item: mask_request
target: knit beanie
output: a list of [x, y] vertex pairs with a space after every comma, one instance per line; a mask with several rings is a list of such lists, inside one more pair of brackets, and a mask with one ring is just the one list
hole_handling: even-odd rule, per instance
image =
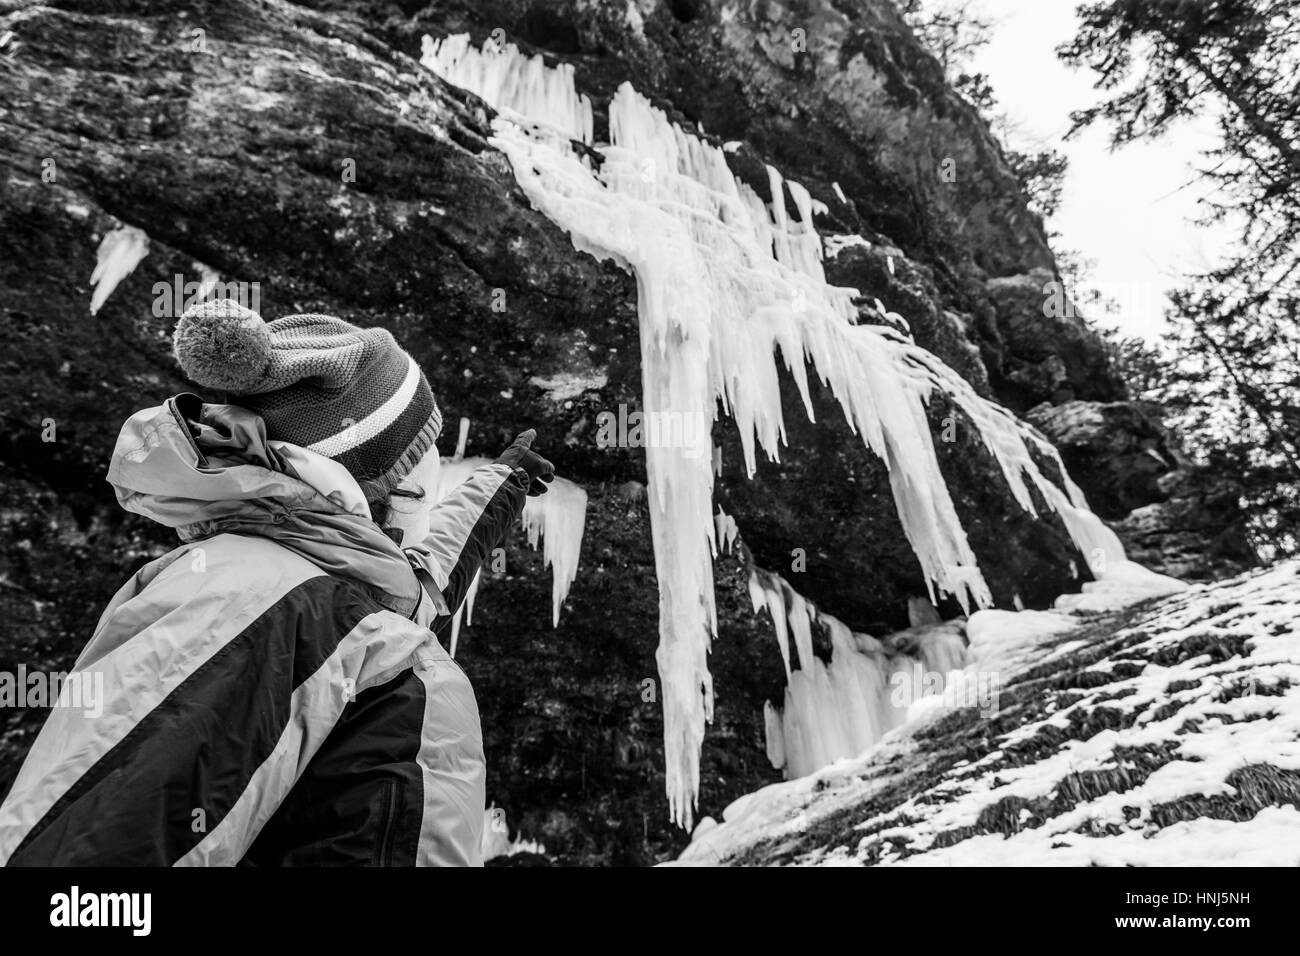
[[293, 314], [265, 323], [259, 314], [227, 298], [192, 305], [179, 319], [174, 333], [174, 353], [186, 375], [199, 385], [227, 392], [227, 401], [257, 412], [265, 421], [268, 438], [296, 444], [338, 461], [357, 479], [368, 501], [384, 499], [433, 445], [441, 429], [441, 415], [424, 374], [385, 328], [362, 329], [335, 317], [316, 314]]

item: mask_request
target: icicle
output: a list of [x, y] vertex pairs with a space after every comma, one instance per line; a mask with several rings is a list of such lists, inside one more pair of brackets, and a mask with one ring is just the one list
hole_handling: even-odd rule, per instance
[[453, 615], [451, 623], [450, 656], [456, 658], [458, 646], [458, 638], [463, 614], [466, 626], [472, 626], [472, 614], [474, 601], [481, 581], [482, 574], [481, 567], [476, 573], [468, 588], [463, 602]]
[[466, 417], [461, 417], [459, 421], [459, 427], [457, 445], [453, 457], [456, 461], [463, 458], [466, 450], [470, 425], [470, 419]]
[[107, 233], [100, 242], [97, 251], [97, 261], [91, 276], [91, 283], [94, 288], [90, 305], [90, 314], [96, 314], [121, 281], [132, 272], [148, 253], [150, 239], [146, 233], [132, 226], [122, 226]]
[[797, 593], [787, 585], [785, 587], [789, 622], [801, 668], [805, 669], [810, 668], [814, 657], [812, 645], [811, 625], [816, 611]]
[[787, 615], [783, 592], [778, 577], [752, 567], [749, 580], [749, 589], [755, 612], [766, 606], [772, 620], [788, 683], [792, 673]]
[[540, 535], [544, 540], [543, 553], [545, 566], [553, 568], [553, 626], [557, 627], [563, 603], [576, 576], [584, 528], [587, 503], [587, 494], [581, 487], [562, 478], [555, 478], [544, 495], [528, 498], [523, 513], [523, 524], [530, 546], [536, 549]]
[[784, 738], [784, 728], [780, 712], [768, 701], [764, 701], [764, 716], [766, 755], [774, 769], [783, 769], [786, 765]]
[[715, 524], [715, 533], [721, 551], [730, 552], [739, 533], [737, 525], [733, 517], [725, 513], [719, 504], [714, 520]]
[[[908, 636], [905, 649], [896, 646], [891, 652], [869, 635], [854, 634], [840, 621], [807, 605], [806, 614], [825, 628], [831, 637], [832, 653], [829, 665], [818, 659], [794, 672], [787, 686], [783, 708], [765, 707], [764, 716], [768, 755], [780, 751], [787, 777], [804, 776], [843, 758], [858, 756], [876, 744], [882, 736], [905, 720], [916, 692], [942, 694], [953, 671], [960, 673], [966, 662], [965, 646], [958, 628], [929, 625]], [[895, 689], [900, 683], [909, 691], [896, 701]]]
[[[543, 565], [552, 569], [553, 626], [558, 626], [561, 608], [576, 577], [584, 529], [588, 496], [581, 486], [558, 476], [550, 484], [546, 493], [526, 500], [522, 520], [530, 546], [536, 549], [540, 538], [543, 542]], [[433, 501], [439, 500], [469, 477], [479, 467], [491, 463], [489, 459], [478, 457], [452, 457], [442, 459], [436, 488], [432, 490]], [[468, 419], [462, 419], [462, 441], [458, 444], [457, 453], [463, 453], [465, 436], [468, 430]], [[468, 610], [472, 612], [473, 590], [467, 596]], [[453, 634], [459, 629], [457, 619], [453, 619]], [[477, 576], [473, 588], [477, 589]]]
[[[906, 718], [911, 697], [895, 703], [891, 691], [895, 675], [902, 675], [910, 691], [929, 681], [936, 693], [945, 687], [947, 674], [966, 665], [966, 651], [960, 630], [949, 625], [929, 625], [908, 633], [904, 648], [889, 650], [869, 635], [855, 633], [833, 616], [820, 612], [778, 575], [752, 568], [748, 583], [754, 610], [768, 609], [786, 668], [787, 684], [782, 707], [764, 702], [765, 749], [774, 767], [786, 770], [786, 777], [804, 776], [840, 759], [861, 754]], [[829, 664], [814, 656], [810, 629], [815, 622], [829, 634], [832, 652]], [[800, 665], [793, 670], [788, 646], [793, 634]]]
[[468, 34], [459, 34], [436, 40], [426, 35], [422, 42], [422, 64], [449, 82], [473, 91], [495, 109], [516, 119], [549, 122], [552, 128], [568, 137], [588, 144], [592, 143], [593, 119], [590, 99], [574, 90], [573, 67], [565, 63], [549, 69], [540, 55], [526, 58], [514, 44], [506, 44], [498, 51], [479, 51], [471, 46]]

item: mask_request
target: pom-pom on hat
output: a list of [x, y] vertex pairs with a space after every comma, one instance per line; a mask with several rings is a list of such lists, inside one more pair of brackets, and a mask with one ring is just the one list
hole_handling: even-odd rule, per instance
[[424, 374], [385, 328], [362, 329], [335, 317], [315, 314], [288, 315], [267, 323], [257, 313], [228, 298], [193, 305], [179, 318], [174, 335], [174, 354], [187, 376], [199, 385], [228, 392], [227, 400], [259, 413], [265, 421], [269, 438], [298, 444], [338, 461], [356, 478], [370, 501], [385, 498], [433, 445], [441, 429], [441, 415]]

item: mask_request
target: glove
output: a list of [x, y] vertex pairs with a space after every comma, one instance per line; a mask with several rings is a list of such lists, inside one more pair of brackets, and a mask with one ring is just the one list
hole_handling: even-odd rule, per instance
[[546, 492], [548, 483], [553, 480], [555, 473], [554, 464], [531, 450], [531, 445], [536, 437], [536, 429], [528, 429], [518, 435], [512, 444], [496, 459], [497, 463], [507, 464], [518, 472], [522, 472], [521, 479], [526, 482], [529, 496], [538, 496]]

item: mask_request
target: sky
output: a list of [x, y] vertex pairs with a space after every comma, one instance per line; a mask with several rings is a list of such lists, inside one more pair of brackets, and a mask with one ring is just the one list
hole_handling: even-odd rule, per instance
[[1115, 326], [1128, 335], [1154, 340], [1162, 333], [1164, 292], [1178, 284], [1179, 275], [1211, 266], [1232, 240], [1226, 229], [1194, 226], [1200, 187], [1193, 176], [1201, 151], [1214, 142], [1213, 122], [1208, 116], [1184, 123], [1156, 141], [1143, 141], [1110, 152], [1106, 124], [1097, 125], [1066, 141], [1070, 111], [1098, 103], [1102, 94], [1092, 89], [1093, 71], [1072, 69], [1055, 56], [1055, 47], [1076, 35], [1075, 0], [978, 0], [972, 9], [993, 22], [991, 42], [976, 55], [972, 69], [987, 74], [1000, 107], [1010, 120], [1009, 145], [1021, 151], [1055, 148], [1070, 159], [1060, 209], [1047, 225], [1061, 235], [1053, 241], [1056, 250], [1076, 250], [1093, 263], [1091, 284], [1119, 305], [1115, 315], [1086, 314], [1100, 324]]

